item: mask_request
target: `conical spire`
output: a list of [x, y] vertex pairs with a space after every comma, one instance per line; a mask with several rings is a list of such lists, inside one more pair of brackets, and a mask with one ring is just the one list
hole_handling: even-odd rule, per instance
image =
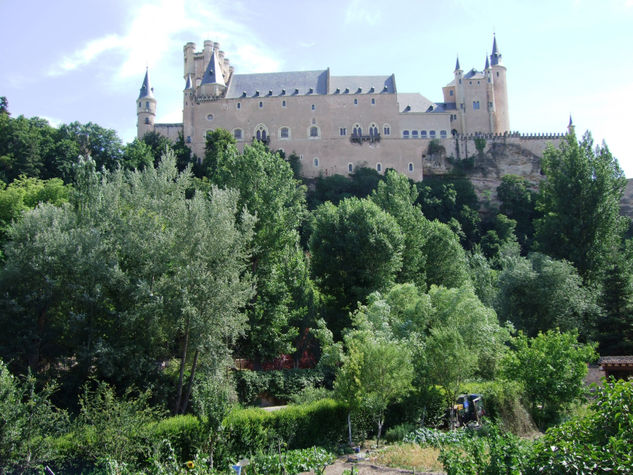
[[143, 83], [140, 89], [139, 98], [139, 99], [146, 98], [154, 98], [153, 93], [153, 89], [150, 84], [149, 74], [149, 70], [147, 66], [146, 71], [146, 72]]
[[496, 65], [501, 64], [502, 55], [499, 52], [496, 41], [496, 35], [493, 35], [493, 40], [492, 55], [491, 53], [490, 60], [491, 66], [495, 66]]
[[573, 123], [571, 113], [569, 117], [569, 122], [568, 127], [573, 127]]
[[216, 51], [213, 51], [208, 65], [204, 75], [202, 79], [201, 84], [217, 84], [225, 86], [225, 84], [221, 69], [220, 70], [219, 64], [216, 53]]
[[573, 123], [571, 114], [570, 113], [569, 123], [567, 128], [568, 134], [574, 134], [575, 132], [575, 126]]
[[458, 56], [457, 55], [455, 70], [456, 71], [462, 70], [461, 69]]
[[490, 66], [489, 59], [488, 55], [486, 53], [485, 66], [484, 70], [490, 69], [489, 68]]
[[192, 85], [191, 74], [188, 74], [187, 77], [186, 81], [185, 90], [187, 90], [192, 89]]

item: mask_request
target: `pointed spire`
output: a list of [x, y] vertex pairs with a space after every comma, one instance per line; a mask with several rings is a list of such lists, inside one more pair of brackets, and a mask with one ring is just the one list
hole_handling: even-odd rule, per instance
[[191, 74], [188, 74], [187, 77], [186, 81], [185, 90], [187, 90], [192, 89], [192, 85]]
[[457, 55], [455, 70], [456, 71], [462, 70], [461, 69], [458, 56]]
[[217, 56], [215, 49], [212, 53], [209, 63], [202, 79], [201, 84], [217, 84], [225, 86], [225, 84], [222, 72], [220, 68]]
[[572, 117], [570, 113], [569, 120], [569, 122], [568, 127], [572, 127], [573, 125]]
[[150, 84], [149, 74], [149, 70], [146, 66], [146, 71], [143, 83], [140, 89], [139, 98], [139, 99], [144, 98], [154, 98], [153, 93], [153, 89]]
[[486, 52], [485, 66], [484, 70], [485, 70], [489, 69], [490, 65], [489, 62], [489, 58]]
[[502, 55], [499, 52], [499, 51], [496, 40], [496, 35], [493, 34], [493, 40], [492, 55], [491, 53], [490, 60], [491, 66], [495, 66], [496, 65], [501, 64]]
[[568, 134], [574, 134], [575, 132], [575, 126], [573, 123], [571, 114], [570, 113], [569, 123], [567, 128], [568, 132]]

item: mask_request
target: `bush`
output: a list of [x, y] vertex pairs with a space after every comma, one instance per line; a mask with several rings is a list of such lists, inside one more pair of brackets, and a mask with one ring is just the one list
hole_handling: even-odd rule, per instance
[[180, 415], [161, 420], [161, 421], [152, 425], [151, 430], [151, 437], [154, 442], [159, 445], [167, 441], [171, 447], [175, 456], [179, 460], [189, 460], [194, 458], [197, 451], [203, 442], [204, 436], [199, 420], [195, 417], [191, 415]]
[[328, 446], [335, 444], [345, 436], [347, 407], [342, 404], [330, 399], [326, 399], [304, 406], [291, 406], [277, 411], [267, 412], [261, 409], [252, 408], [233, 411], [225, 421], [225, 437], [228, 445], [228, 452], [239, 457], [260, 451], [265, 452], [272, 446], [276, 446], [278, 442], [285, 444], [288, 449], [305, 448], [315, 445]]
[[334, 462], [336, 456], [322, 448], [313, 447], [309, 448], [289, 451], [278, 454], [263, 454], [259, 453], [252, 458], [249, 471], [256, 473], [260, 473], [274, 475], [285, 473], [293, 474], [301, 472], [313, 472], [317, 474], [323, 474], [326, 466]]
[[408, 435], [416, 429], [416, 425], [411, 423], [405, 423], [396, 426], [386, 431], [384, 438], [387, 442], [391, 443], [400, 442], [404, 440]]
[[256, 404], [261, 395], [266, 395], [282, 402], [288, 402], [293, 396], [302, 392], [305, 388], [318, 387], [322, 386], [324, 378], [321, 371], [314, 369], [295, 369], [291, 370], [259, 371], [242, 370], [235, 373], [236, 387], [240, 403], [251, 405]]
[[414, 443], [420, 445], [438, 448], [449, 445], [461, 445], [464, 441], [466, 439], [472, 438], [474, 431], [466, 429], [462, 430], [453, 430], [447, 432], [429, 428], [423, 427], [415, 430], [403, 438], [404, 443]]

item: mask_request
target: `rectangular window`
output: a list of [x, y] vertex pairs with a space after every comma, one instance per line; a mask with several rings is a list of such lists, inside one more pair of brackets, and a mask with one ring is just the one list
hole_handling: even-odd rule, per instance
[[239, 102], [237, 102], [236, 107], [238, 110], [241, 109], [241, 103]]
[[235, 129], [234, 132], [234, 138], [237, 140], [241, 140], [242, 138], [242, 130], [240, 129]]
[[385, 136], [389, 136], [390, 134], [390, 127], [386, 126], [383, 128], [383, 132]]
[[447, 132], [446, 130], [442, 130], [440, 131], [440, 135], [442, 138], [446, 138], [447, 136]]
[[375, 103], [375, 98], [372, 98], [371, 100], [371, 104], [374, 105], [375, 105], [376, 101]]
[[286, 127], [282, 127], [280, 130], [280, 137], [283, 138], [288, 138], [289, 136], [289, 129]]
[[411, 130], [411, 137], [415, 139], [419, 138], [418, 137], [418, 132], [417, 130], [413, 130], [412, 132]]
[[358, 103], [358, 99], [355, 98], [354, 101], [354, 105], [357, 105]]
[[480, 105], [479, 101], [473, 101], [473, 110], [478, 110], [480, 109]]
[[263, 108], [263, 103], [261, 100], [259, 103], [259, 108]]
[[454, 96], [454, 91], [451, 89], [449, 92], [449, 94], [451, 97]]
[[340, 128], [339, 131], [340, 136], [346, 136], [347, 134], [346, 128]]
[[430, 137], [434, 138], [436, 136], [436, 132], [435, 130], [431, 130], [429, 133]]
[[282, 100], [282, 107], [286, 108], [285, 107], [287, 106], [286, 101], [287, 100]]
[[411, 136], [410, 135], [408, 130], [404, 130], [403, 133], [403, 138], [407, 139]]
[[427, 136], [427, 131], [425, 130], [421, 130], [420, 132], [421, 138], [426, 138]]
[[312, 104], [311, 106], [311, 110], [315, 110], [316, 106], [315, 108], [315, 104]]

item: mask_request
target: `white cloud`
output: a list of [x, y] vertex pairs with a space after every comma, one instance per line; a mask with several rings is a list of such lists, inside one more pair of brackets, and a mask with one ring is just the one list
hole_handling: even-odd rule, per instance
[[[226, 40], [225, 48], [239, 63], [254, 72], [278, 70], [280, 63], [270, 51], [266, 50], [257, 37], [242, 24], [228, 19], [232, 16], [227, 10], [241, 9], [239, 4], [219, 1], [210, 6], [208, 2], [201, 0], [163, 0], [159, 3], [147, 2], [141, 4], [130, 12], [131, 19], [125, 32], [120, 35], [112, 34], [91, 40], [84, 47], [65, 57], [48, 72], [52, 76], [59, 76], [93, 63], [103, 54], [109, 52], [121, 53], [123, 59], [118, 68], [116, 80], [139, 76], [146, 66], [157, 68], [166, 56], [182, 49], [183, 39], [196, 41], [203, 32], [207, 37], [201, 39]], [[217, 25], [217, 29], [209, 31], [209, 25]]]
[[346, 9], [345, 18], [345, 24], [359, 23], [363, 23], [371, 26], [375, 26], [381, 18], [381, 11], [375, 7], [369, 8], [368, 9], [367, 0], [352, 0]]

